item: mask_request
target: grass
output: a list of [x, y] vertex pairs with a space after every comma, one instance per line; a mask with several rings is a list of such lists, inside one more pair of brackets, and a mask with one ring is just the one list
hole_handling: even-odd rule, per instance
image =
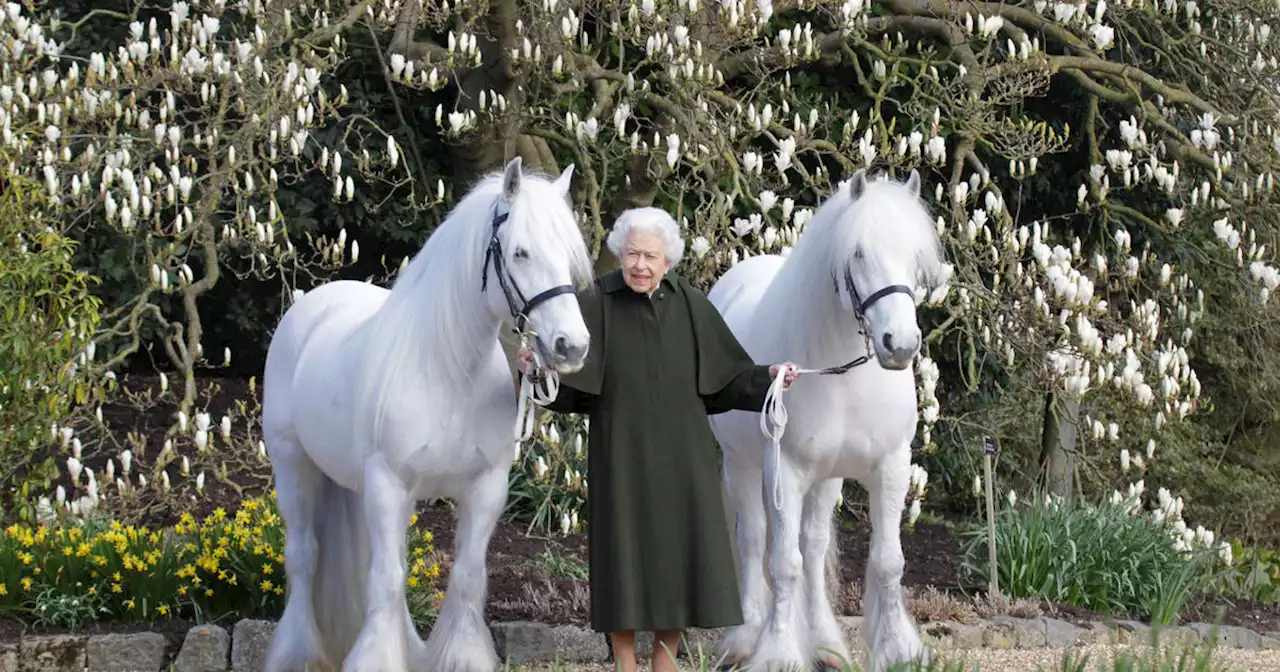
[[589, 570], [587, 566], [573, 558], [567, 557], [552, 549], [548, 548], [529, 562], [532, 567], [542, 572], [548, 577], [584, 581], [589, 579]]
[[[1127, 514], [1123, 506], [1106, 503], [1097, 506], [1057, 502], [1046, 503], [1042, 496], [1032, 496], [1016, 507], [1006, 504], [997, 515], [995, 536], [1000, 589], [1013, 598], [1041, 598], [1106, 613], [1126, 613], [1161, 624], [1173, 622], [1185, 603], [1206, 559], [1211, 559], [1212, 553], [1177, 549], [1169, 529], [1144, 517]], [[974, 581], [988, 582], [987, 533], [985, 525], [966, 533], [969, 538], [961, 569]]]

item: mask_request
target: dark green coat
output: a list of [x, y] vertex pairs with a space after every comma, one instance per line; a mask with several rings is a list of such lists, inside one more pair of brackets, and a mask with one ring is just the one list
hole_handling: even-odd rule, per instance
[[754, 364], [708, 299], [684, 279], [668, 274], [650, 298], [627, 287], [619, 270], [601, 277], [577, 296], [593, 342], [583, 370], [563, 377], [557, 399], [547, 406], [553, 411], [590, 414], [587, 498], [592, 628], [601, 632], [731, 626], [743, 621], [721, 489], [720, 465], [707, 415], [737, 409], [759, 412], [770, 383], [769, 366]]

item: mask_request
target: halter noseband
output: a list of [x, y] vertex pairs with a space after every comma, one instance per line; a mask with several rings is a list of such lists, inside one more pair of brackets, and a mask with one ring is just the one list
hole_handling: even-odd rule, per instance
[[[516, 333], [524, 335], [529, 314], [541, 304], [554, 297], [563, 294], [571, 294], [575, 291], [572, 285], [562, 285], [554, 286], [536, 295], [530, 299], [526, 299], [508, 270], [504, 266], [502, 248], [498, 236], [498, 229], [509, 217], [509, 212], [498, 213], [496, 200], [492, 222], [490, 242], [486, 251], [485, 263], [482, 272], [482, 293], [486, 291], [489, 265], [492, 263], [494, 271], [507, 302], [513, 320]], [[517, 299], [522, 306], [518, 307]]]
[[860, 299], [859, 293], [853, 280], [850, 266], [846, 265], [844, 273], [844, 277], [852, 304], [859, 321], [863, 323], [865, 329], [865, 313], [875, 303], [881, 299], [895, 293], [902, 293], [914, 299], [914, 293], [912, 289], [903, 285], [891, 285], [884, 287], [871, 295], [864, 301]]

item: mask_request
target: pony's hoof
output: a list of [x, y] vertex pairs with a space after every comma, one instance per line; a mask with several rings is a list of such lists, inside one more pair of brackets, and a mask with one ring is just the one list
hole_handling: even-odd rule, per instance
[[[423, 658], [425, 665], [415, 668], [424, 672], [494, 672], [502, 667], [492, 638], [488, 630], [474, 627], [450, 633], [445, 630], [440, 630], [440, 639], [433, 640], [429, 638], [425, 648]], [[442, 628], [438, 620], [436, 627]]]
[[832, 617], [814, 628], [815, 633], [810, 641], [812, 649], [811, 656], [817, 665], [824, 669], [845, 670], [854, 669], [855, 661], [849, 648], [846, 644], [839, 623]]
[[874, 658], [870, 653], [866, 656], [865, 667], [870, 672], [883, 672], [896, 666], [905, 664], [910, 665], [918, 664], [918, 669], [930, 669], [931, 657], [930, 651], [921, 644], [903, 651], [889, 651]]
[[405, 672], [408, 668], [408, 647], [404, 637], [404, 631], [393, 617], [374, 616], [369, 621], [344, 661], [343, 672]]
[[834, 645], [827, 645], [818, 649], [815, 653], [814, 658], [819, 669], [844, 671], [852, 669], [855, 664], [849, 652]]
[[779, 657], [753, 658], [744, 668], [750, 672], [808, 672], [812, 669], [810, 663], [801, 657], [787, 657]]
[[333, 668], [321, 643], [314, 619], [298, 601], [292, 601], [287, 604], [283, 614], [274, 632], [263, 668], [264, 672], [304, 672], [308, 670], [329, 670]]
[[503, 667], [495, 652], [473, 651], [460, 650], [445, 652], [443, 656], [429, 662], [421, 670], [433, 672], [495, 672]]
[[747, 623], [732, 627], [727, 630], [717, 652], [717, 657], [721, 662], [721, 666], [740, 666], [746, 662], [754, 649], [763, 628], [763, 623]]
[[751, 672], [804, 672], [810, 669], [811, 662], [795, 641], [766, 634], [747, 667]]
[[393, 647], [362, 646], [358, 644], [346, 659], [343, 668], [343, 672], [403, 672], [408, 669], [406, 657], [403, 651], [396, 653]]

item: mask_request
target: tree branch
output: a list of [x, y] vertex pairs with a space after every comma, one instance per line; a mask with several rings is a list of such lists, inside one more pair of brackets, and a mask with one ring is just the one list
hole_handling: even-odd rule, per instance
[[415, 0], [406, 0], [396, 21], [392, 40], [387, 47], [387, 55], [399, 54], [412, 61], [422, 60], [430, 64], [450, 65], [461, 71], [467, 68], [459, 64], [450, 63], [451, 55], [447, 49], [431, 42], [418, 41], [414, 39], [414, 33], [418, 23], [420, 14], [419, 3]]
[[[725, 82], [730, 82], [746, 74], [754, 66], [768, 70], [786, 66], [791, 57], [784, 55], [776, 46], [772, 48], [754, 47], [728, 56], [715, 65], [715, 69], [719, 71]], [[838, 57], [840, 49], [848, 36], [847, 31], [837, 31], [829, 33], [819, 33], [814, 35], [815, 50], [820, 61], [828, 61], [834, 57]]]
[[1170, 149], [1178, 157], [1193, 161], [1210, 171], [1216, 171], [1217, 167], [1212, 158], [1195, 148], [1185, 136], [1155, 109], [1153, 104], [1144, 100], [1138, 94], [1124, 94], [1101, 84], [1079, 69], [1065, 67], [1062, 72], [1076, 80], [1082, 87], [1099, 98], [1123, 105], [1134, 106], [1143, 111], [1158, 126], [1167, 133], [1174, 142]]
[[[403, 129], [409, 132], [409, 126], [405, 117], [388, 68], [372, 23], [367, 21], [366, 24], [374, 44], [374, 50], [377, 54], [387, 89], [392, 101], [396, 115]], [[414, 182], [422, 180], [423, 193], [430, 193], [425, 181], [427, 179], [425, 169], [421, 162], [422, 154], [416, 142], [415, 135], [411, 132], [406, 133], [411, 156], [405, 158], [412, 163], [415, 176]], [[416, 2], [410, 0], [405, 6], [416, 6]]]
[[[374, 0], [362, 0], [350, 8], [342, 19], [324, 26], [305, 36], [302, 40], [309, 43], [320, 43], [329, 41], [340, 32], [353, 25], [364, 15], [373, 4]], [[416, 6], [416, 2], [407, 2], [406, 4]]]
[[1227, 115], [1193, 93], [1171, 87], [1157, 78], [1142, 70], [1124, 63], [1108, 61], [1102, 59], [1072, 56], [1049, 56], [1048, 60], [1053, 70], [1073, 69], [1086, 72], [1103, 73], [1124, 78], [1137, 80], [1152, 91], [1164, 97], [1166, 101], [1188, 105], [1202, 112], [1206, 112], [1228, 124], [1238, 123], [1233, 115]]

